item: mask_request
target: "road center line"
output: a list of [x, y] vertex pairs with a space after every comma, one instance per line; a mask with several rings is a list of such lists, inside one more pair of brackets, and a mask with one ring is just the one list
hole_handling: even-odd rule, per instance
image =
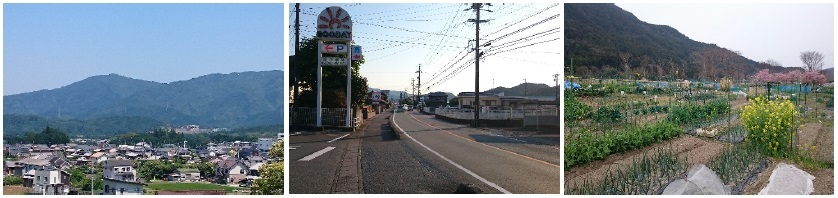
[[315, 159], [315, 158], [320, 156], [336, 148], [334, 147], [330, 147], [332, 146], [328, 147], [327, 147], [321, 150], [311, 154], [299, 160], [300, 161], [309, 161]]
[[341, 136], [337, 138], [333, 139], [327, 142], [330, 143], [331, 143], [345, 137], [350, 135], [351, 134], [347, 134], [342, 136]]
[[[512, 194], [511, 192], [505, 189], [494, 183], [489, 181], [473, 172], [458, 164], [437, 152], [417, 140], [411, 136], [406, 132], [403, 133], [412, 140], [427, 150], [431, 152], [461, 170], [474, 177], [484, 183], [500, 191], [505, 194]], [[401, 131], [405, 131], [397, 125], [395, 118], [395, 115], [392, 116], [394, 127], [398, 128]]]

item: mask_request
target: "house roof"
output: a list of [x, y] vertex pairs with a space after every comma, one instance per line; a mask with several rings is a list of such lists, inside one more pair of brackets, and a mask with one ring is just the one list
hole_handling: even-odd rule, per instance
[[117, 159], [113, 160], [107, 160], [103, 165], [103, 167], [108, 167], [125, 166], [133, 166], [133, 163], [129, 160], [122, 160]]
[[264, 164], [260, 162], [261, 163], [256, 163], [252, 165], [249, 169], [252, 170], [257, 170]]
[[98, 152], [90, 156], [92, 158], [97, 158], [101, 157], [106, 153], [104, 152]]
[[224, 168], [231, 168], [237, 165], [239, 161], [237, 159], [233, 158], [229, 158], [226, 160], [218, 162], [218, 166]]
[[49, 161], [44, 159], [26, 158], [24, 159], [20, 160], [17, 162], [23, 164], [40, 165], [48, 165], [49, 163]]

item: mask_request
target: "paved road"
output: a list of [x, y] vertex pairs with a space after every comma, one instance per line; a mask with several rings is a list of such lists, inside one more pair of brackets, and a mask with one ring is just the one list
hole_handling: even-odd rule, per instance
[[[454, 192], [460, 184], [471, 184], [486, 193], [547, 193], [558, 194], [560, 190], [560, 173], [558, 145], [543, 144], [527, 141], [527, 139], [499, 136], [485, 131], [435, 120], [430, 116], [412, 112], [396, 113], [394, 119], [398, 128], [405, 132], [397, 136], [392, 132], [387, 120], [395, 114], [390, 113], [379, 114], [353, 135], [330, 143], [322, 143], [343, 134], [310, 136], [291, 136], [291, 147], [302, 146], [291, 151], [290, 177], [291, 193], [331, 193], [337, 177], [338, 165], [349, 141], [360, 140], [360, 176], [361, 183], [357, 185], [363, 193], [373, 194], [382, 193], [432, 193], [445, 194]], [[333, 150], [310, 161], [298, 161], [314, 153], [327, 146], [335, 146]]]
[[[350, 134], [347, 132], [342, 133], [321, 134], [313, 135], [297, 135], [289, 137], [290, 152], [289, 153], [289, 168], [290, 185], [289, 192], [296, 194], [307, 194], [330, 193], [332, 190], [335, 175], [339, 167], [339, 162], [344, 152], [347, 145], [344, 139], [349, 136], [333, 141], [332, 140]], [[301, 159], [311, 156], [315, 153], [323, 151], [329, 147], [334, 147], [334, 148], [310, 160], [305, 161], [301, 161]]]

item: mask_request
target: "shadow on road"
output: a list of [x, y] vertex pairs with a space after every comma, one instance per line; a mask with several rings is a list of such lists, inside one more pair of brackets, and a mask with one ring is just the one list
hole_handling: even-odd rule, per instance
[[393, 130], [389, 124], [385, 123], [385, 124], [380, 125], [381, 132], [380, 135], [383, 141], [398, 140], [400, 139], [400, 136]]

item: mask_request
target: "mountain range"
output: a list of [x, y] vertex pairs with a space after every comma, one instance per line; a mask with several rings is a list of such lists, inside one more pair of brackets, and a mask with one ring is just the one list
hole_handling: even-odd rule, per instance
[[505, 96], [555, 96], [557, 90], [555, 86], [550, 86], [546, 84], [536, 83], [524, 83], [508, 88], [502, 86], [487, 90], [485, 92], [499, 93], [503, 92]]
[[[186, 80], [167, 83], [161, 83], [131, 78], [115, 74], [93, 76], [59, 88], [4, 96], [4, 126], [7, 132], [16, 133], [25, 130], [41, 131], [44, 123], [58, 124], [63, 123], [96, 123], [105, 120], [119, 120], [126, 125], [145, 127], [164, 124], [177, 126], [195, 124], [205, 128], [210, 127], [233, 128], [282, 124], [284, 105], [282, 96], [283, 90], [283, 73], [279, 69], [274, 71], [244, 72], [225, 74], [210, 74]], [[123, 130], [144, 131], [149, 129], [116, 127], [112, 130]], [[110, 123], [106, 126], [118, 126], [118, 123]]]
[[723, 48], [713, 44], [693, 40], [670, 26], [650, 24], [642, 21], [632, 14], [613, 4], [598, 3], [588, 4], [572, 4], [565, 4], [565, 62], [567, 75], [595, 77], [621, 77], [659, 79], [715, 79], [723, 77], [732, 77], [738, 79], [746, 78], [762, 69], [769, 69], [773, 72], [784, 72], [798, 68], [774, 66], [745, 58], [738, 52]]

